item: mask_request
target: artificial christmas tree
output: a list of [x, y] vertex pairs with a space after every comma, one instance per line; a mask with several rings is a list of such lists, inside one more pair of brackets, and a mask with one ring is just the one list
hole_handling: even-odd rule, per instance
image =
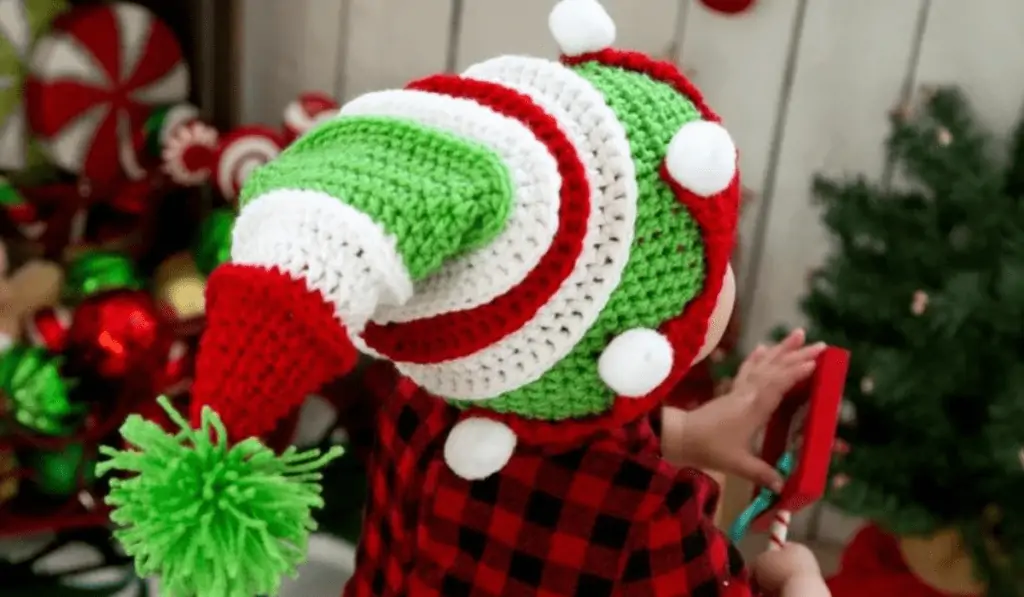
[[[1024, 196], [1024, 146], [1020, 142], [1005, 160], [991, 136], [980, 126], [959, 90], [929, 89], [917, 105], [894, 112], [888, 155], [903, 184], [878, 184], [861, 178], [842, 180], [819, 179], [814, 183], [835, 248], [823, 266], [810, 277], [810, 290], [801, 303], [812, 337], [851, 349], [853, 357], [846, 395], [848, 406], [839, 435], [851, 448], [834, 463], [831, 501], [845, 511], [871, 520], [898, 539], [904, 565], [914, 572], [914, 543], [924, 537], [957, 537], [985, 594], [991, 597], [1024, 596], [1024, 472], [1020, 455], [1024, 437]], [[916, 570], [922, 592], [908, 591], [904, 579], [891, 585], [903, 595], [930, 595], [925, 586], [945, 594], [975, 594], [970, 578], [947, 582], [955, 586], [934, 586], [942, 576]], [[866, 582], [878, 594], [877, 570], [866, 572], [844, 568], [833, 587], [836, 597], [865, 594]]]

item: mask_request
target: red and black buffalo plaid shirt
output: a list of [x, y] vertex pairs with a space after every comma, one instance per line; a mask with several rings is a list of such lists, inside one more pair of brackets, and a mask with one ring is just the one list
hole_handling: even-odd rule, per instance
[[719, 488], [712, 479], [696, 471], [675, 469], [661, 459], [657, 439], [646, 421], [590, 441], [588, 445], [556, 454], [521, 443], [504, 469], [483, 481], [469, 482], [454, 475], [443, 461], [443, 447], [448, 433], [457, 420], [458, 410], [421, 391], [408, 399], [393, 397], [380, 408], [378, 442], [370, 461], [370, 493], [355, 573], [344, 592], [344, 597], [604, 597], [740, 597], [752, 595], [740, 554], [712, 523]]

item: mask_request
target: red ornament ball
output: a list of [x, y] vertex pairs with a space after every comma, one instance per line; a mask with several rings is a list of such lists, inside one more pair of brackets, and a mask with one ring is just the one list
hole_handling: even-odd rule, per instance
[[724, 14], [738, 14], [750, 10], [757, 0], [701, 0], [704, 5], [709, 9]]
[[122, 289], [105, 292], [89, 297], [76, 308], [66, 342], [67, 367], [71, 375], [94, 376], [113, 381], [124, 379], [128, 374], [149, 372], [157, 376], [166, 365], [167, 356], [174, 338], [171, 330], [153, 299], [143, 291]]

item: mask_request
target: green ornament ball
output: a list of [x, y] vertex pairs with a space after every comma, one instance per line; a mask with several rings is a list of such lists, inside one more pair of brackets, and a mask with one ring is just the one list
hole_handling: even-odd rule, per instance
[[0, 390], [7, 399], [9, 415], [21, 427], [44, 435], [65, 436], [75, 431], [85, 413], [85, 406], [74, 403], [70, 397], [71, 384], [61, 374], [61, 360], [42, 348], [16, 345], [0, 356]]
[[96, 458], [86, 458], [84, 447], [80, 444], [73, 444], [58, 451], [36, 452], [29, 457], [27, 463], [32, 472], [33, 486], [41, 493], [54, 497], [66, 497], [74, 494], [82, 487], [79, 482], [80, 477], [85, 486], [91, 485], [96, 480]]
[[236, 217], [234, 211], [227, 209], [220, 209], [214, 211], [202, 222], [197, 239], [192, 251], [194, 259], [201, 273], [205, 276], [209, 276], [216, 267], [230, 260], [232, 237], [232, 231]]
[[138, 290], [144, 288], [143, 280], [137, 271], [134, 262], [127, 256], [116, 252], [95, 250], [83, 253], [74, 259], [68, 266], [66, 271], [64, 295], [67, 300], [76, 303], [90, 297], [107, 291], [127, 289]]

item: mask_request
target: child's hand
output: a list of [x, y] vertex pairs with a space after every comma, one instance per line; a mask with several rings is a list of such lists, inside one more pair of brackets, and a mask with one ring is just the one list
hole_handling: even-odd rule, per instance
[[753, 577], [760, 589], [770, 595], [778, 595], [782, 597], [829, 597], [830, 593], [824, 581], [818, 562], [810, 550], [801, 544], [787, 543], [781, 550], [767, 551], [757, 558], [753, 567]]
[[715, 470], [740, 476], [777, 491], [781, 490], [783, 479], [773, 465], [765, 462], [751, 452], [751, 444], [756, 433], [765, 426], [787, 392], [813, 372], [817, 357], [825, 348], [824, 344], [805, 345], [804, 330], [796, 330], [775, 347], [760, 347], [751, 353], [742, 365], [729, 392], [690, 412], [666, 408], [663, 420], [663, 449], [665, 457], [676, 465]]

